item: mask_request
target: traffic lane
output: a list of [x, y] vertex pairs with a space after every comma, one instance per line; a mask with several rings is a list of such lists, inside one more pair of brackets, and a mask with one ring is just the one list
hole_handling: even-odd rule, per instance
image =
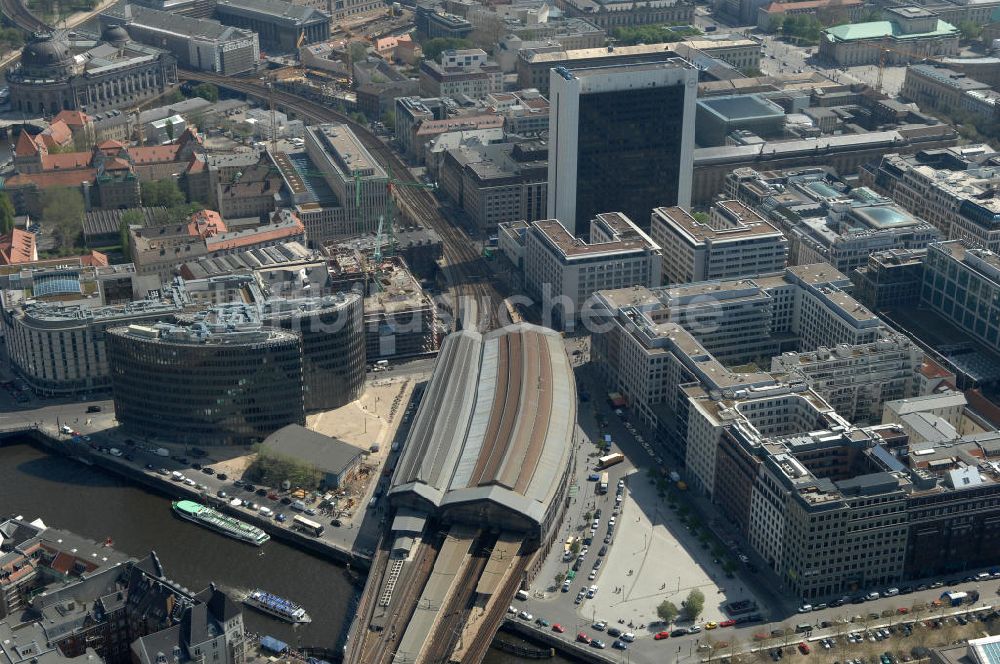
[[[742, 640], [752, 640], [755, 634], [766, 633], [785, 628], [793, 629], [796, 624], [809, 624], [813, 626], [812, 637], [830, 636], [846, 631], [863, 630], [867, 626], [933, 619], [939, 611], [954, 610], [946, 605], [931, 610], [931, 602], [940, 598], [941, 593], [949, 588], [943, 587], [938, 589], [918, 592], [870, 601], [859, 604], [848, 603], [842, 606], [804, 613], [791, 614], [783, 620], [773, 620], [767, 623], [762, 622], [749, 625], [738, 625], [732, 628]], [[974, 604], [962, 605], [968, 610], [979, 610], [985, 606], [996, 606], [998, 582], [992, 581], [979, 584], [980, 600]], [[969, 591], [977, 587], [970, 584], [961, 584], [950, 589]], [[915, 604], [925, 604], [929, 608], [919, 613], [910, 611]], [[862, 619], [841, 625], [836, 621], [843, 618], [849, 620], [858, 616]], [[897, 613], [899, 608], [907, 608], [908, 614]], [[879, 613], [879, 618], [869, 618], [871, 613]], [[830, 623], [829, 627], [820, 627], [823, 621]], [[885, 617], [880, 616], [884, 612], [892, 612]]]

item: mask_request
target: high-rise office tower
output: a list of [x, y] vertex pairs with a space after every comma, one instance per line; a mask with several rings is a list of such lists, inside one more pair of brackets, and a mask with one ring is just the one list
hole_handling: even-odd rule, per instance
[[648, 228], [653, 207], [690, 205], [692, 177], [697, 70], [687, 61], [666, 51], [662, 62], [603, 66], [588, 68], [554, 68], [550, 73], [550, 141], [548, 183], [548, 217], [561, 220], [576, 236], [586, 232], [590, 219], [603, 212], [623, 212], [643, 228]]

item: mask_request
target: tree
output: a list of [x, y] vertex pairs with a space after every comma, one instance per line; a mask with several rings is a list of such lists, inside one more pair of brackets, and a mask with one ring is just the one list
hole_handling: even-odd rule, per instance
[[708, 213], [700, 211], [692, 213], [692, 217], [698, 222], [704, 224], [709, 222], [710, 218]]
[[185, 203], [185, 197], [178, 185], [176, 180], [172, 178], [166, 179], [143, 182], [141, 185], [141, 196], [143, 205], [150, 207], [173, 207]]
[[695, 621], [700, 615], [704, 608], [705, 599], [704, 595], [699, 589], [695, 588], [690, 591], [683, 605], [686, 618], [691, 621]]
[[657, 606], [657, 616], [668, 625], [675, 621], [679, 614], [679, 610], [674, 603], [668, 600], [665, 600]]
[[171, 104], [176, 103], [182, 101], [185, 97], [179, 89], [175, 89], [163, 96], [163, 101], [167, 104]]
[[45, 204], [42, 211], [42, 219], [54, 227], [54, 233], [61, 248], [67, 249], [73, 246], [82, 229], [82, 223], [85, 211], [83, 197], [80, 191], [72, 188], [47, 190], [45, 194]]
[[698, 30], [689, 26], [655, 25], [645, 25], [643, 26], [615, 28], [612, 33], [616, 43], [623, 45], [650, 44], [680, 41], [687, 37], [703, 34]]
[[574, 555], [578, 555], [582, 548], [582, 544], [580, 539], [576, 539], [571, 546], [571, 551]]
[[0, 193], [0, 233], [7, 234], [14, 228], [15, 209], [8, 194], [4, 193]]
[[395, 131], [395, 127], [396, 123], [395, 113], [393, 109], [389, 109], [382, 115], [381, 120], [385, 127], [390, 131]]
[[451, 49], [458, 49], [471, 48], [473, 45], [471, 41], [465, 39], [453, 38], [434, 38], [427, 41], [421, 45], [423, 57], [430, 60], [437, 61], [442, 52]]
[[127, 254], [129, 252], [130, 240], [129, 230], [131, 226], [141, 226], [144, 222], [144, 218], [142, 214], [135, 210], [129, 210], [124, 212], [121, 218], [119, 227], [120, 237], [120, 245], [123, 252]]
[[978, 40], [982, 34], [982, 26], [972, 21], [965, 20], [960, 22], [957, 26], [961, 33], [963, 40], [970, 41]]
[[217, 102], [219, 99], [219, 88], [213, 84], [207, 83], [202, 83], [197, 86], [192, 91], [195, 96], [201, 97], [210, 102]]
[[348, 52], [351, 63], [363, 61], [367, 58], [367, 47], [364, 43], [358, 42], [352, 42], [348, 48]]
[[311, 490], [319, 488], [323, 478], [322, 472], [313, 465], [299, 461], [291, 457], [271, 452], [258, 452], [257, 457], [247, 470], [247, 475], [254, 481], [276, 487], [286, 480], [294, 486], [305, 488]]
[[555, 582], [557, 586], [561, 586], [566, 577], [566, 573], [559, 571], [554, 577]]
[[18, 28], [5, 28], [0, 30], [0, 46], [7, 49], [15, 49], [19, 48], [23, 45], [24, 41], [23, 33]]

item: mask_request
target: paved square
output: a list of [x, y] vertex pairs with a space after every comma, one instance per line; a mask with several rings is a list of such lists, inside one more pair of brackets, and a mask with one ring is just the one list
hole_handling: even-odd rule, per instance
[[[617, 521], [614, 540], [601, 573], [596, 582], [601, 587], [596, 597], [583, 603], [580, 612], [582, 617], [616, 623], [620, 618], [637, 626], [658, 620], [655, 608], [666, 598], [679, 607], [692, 588], [698, 588], [705, 594], [705, 608], [698, 622], [726, 620], [728, 616], [722, 610], [722, 604], [741, 599], [753, 599], [751, 592], [737, 579], [726, 579], [720, 566], [712, 562], [712, 556], [680, 522], [679, 518], [658, 495], [643, 473], [634, 472], [629, 476], [622, 512]], [[606, 530], [606, 520], [602, 520], [601, 535]]]

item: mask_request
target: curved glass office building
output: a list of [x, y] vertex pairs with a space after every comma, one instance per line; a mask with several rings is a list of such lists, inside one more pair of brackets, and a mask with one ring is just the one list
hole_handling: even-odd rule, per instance
[[334, 295], [293, 299], [274, 299], [266, 301], [261, 309], [262, 324], [299, 333], [302, 339], [305, 406], [307, 412], [336, 409], [360, 397], [365, 378], [366, 345], [363, 324], [362, 297], [355, 293], [339, 293]]
[[305, 424], [302, 347], [301, 337], [293, 332], [263, 328], [256, 322], [245, 324], [229, 320], [209, 319], [186, 325], [163, 323], [112, 328], [105, 335], [116, 417], [125, 430], [135, 435], [165, 437], [184, 443], [250, 445], [261, 441], [275, 431], [291, 423]]

